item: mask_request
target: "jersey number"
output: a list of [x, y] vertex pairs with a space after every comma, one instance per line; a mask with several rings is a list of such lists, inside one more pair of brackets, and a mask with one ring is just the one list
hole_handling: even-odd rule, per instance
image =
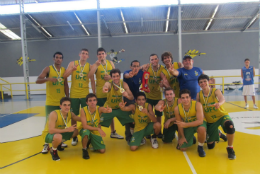
[[60, 93], [60, 89], [56, 89], [57, 93]]

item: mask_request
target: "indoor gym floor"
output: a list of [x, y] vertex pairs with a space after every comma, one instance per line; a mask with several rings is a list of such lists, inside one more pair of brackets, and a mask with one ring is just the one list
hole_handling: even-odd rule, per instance
[[[159, 149], [153, 149], [149, 140], [135, 152], [131, 151], [125, 140], [110, 139], [110, 128], [103, 128], [107, 135], [104, 139], [106, 150], [105, 154], [89, 151], [90, 159], [85, 161], [82, 157], [81, 137], [77, 146], [72, 146], [71, 141], [67, 141], [68, 147], [63, 152], [59, 152], [60, 161], [52, 161], [50, 153], [41, 155], [40, 151], [42, 150], [44, 141], [40, 135], [43, 129], [45, 122], [45, 113], [44, 109], [45, 99], [45, 95], [33, 95], [29, 101], [25, 100], [23, 96], [15, 96], [12, 100], [7, 98], [4, 102], [0, 102], [0, 157], [0, 173], [5, 174], [24, 173], [28, 174], [55, 173], [104, 173], [109, 174], [126, 173], [162, 173], [209, 174], [226, 174], [256, 174], [260, 173], [260, 167], [258, 159], [260, 155], [259, 147], [260, 143], [260, 109], [253, 109], [252, 98], [248, 97], [250, 108], [244, 109], [244, 103], [243, 98], [238, 92], [231, 94], [225, 93], [226, 102], [224, 106], [229, 113], [234, 122], [236, 130], [234, 144], [234, 148], [237, 158], [234, 160], [228, 160], [226, 151], [227, 143], [222, 140], [217, 144], [213, 150], [208, 150], [206, 144], [204, 146], [206, 157], [202, 158], [198, 156], [197, 149], [197, 145], [194, 145], [185, 152], [176, 150], [176, 138], [169, 144], [164, 144], [161, 139], [158, 139], [159, 145]], [[115, 119], [116, 130], [120, 135], [124, 135], [124, 127]], [[258, 106], [260, 107], [258, 99], [259, 94], [256, 98]]]

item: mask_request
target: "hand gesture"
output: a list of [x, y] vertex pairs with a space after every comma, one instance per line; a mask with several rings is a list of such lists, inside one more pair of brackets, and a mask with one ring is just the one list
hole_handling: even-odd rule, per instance
[[167, 120], [164, 125], [164, 128], [167, 129], [168, 129], [171, 122], [170, 120]]
[[172, 64], [168, 70], [172, 75], [173, 75], [173, 74], [175, 70], [173, 66]]
[[135, 72], [131, 71], [128, 73], [130, 78], [132, 78], [134, 75], [134, 73]]
[[112, 112], [112, 108], [108, 107], [108, 104], [106, 108], [105, 106], [105, 113], [111, 113]]
[[77, 69], [78, 65], [79, 64], [75, 65], [72, 67], [72, 71], [78, 70]]
[[160, 112], [164, 112], [163, 111], [166, 107], [167, 106], [162, 104], [159, 109], [158, 111]]
[[59, 81], [58, 80], [57, 78], [48, 78], [48, 81], [55, 82]]
[[111, 76], [106, 73], [104, 77], [105, 82], [106, 81], [109, 81], [111, 77], [109, 77]]
[[220, 107], [220, 104], [219, 103], [215, 103], [215, 104], [209, 106], [212, 106], [216, 108], [217, 109], [221, 108]]
[[77, 125], [75, 124], [71, 126], [72, 127], [67, 128], [68, 132], [74, 132], [75, 128], [76, 130]]
[[161, 80], [159, 84], [161, 88], [164, 87], [163, 80]]
[[147, 108], [144, 108], [140, 111], [146, 114], [148, 114], [148, 112]]
[[108, 89], [109, 90], [105, 85], [103, 88], [103, 93], [108, 93]]
[[147, 64], [143, 66], [143, 71], [148, 71], [149, 65], [150, 64]]
[[104, 131], [102, 129], [98, 128], [98, 132], [100, 133], [101, 137], [105, 137], [106, 135]]
[[98, 60], [94, 63], [98, 66], [101, 64], [101, 60]]
[[188, 143], [185, 137], [181, 137], [183, 138], [180, 138], [178, 142], [180, 147], [181, 145], [182, 147], [183, 143]]
[[125, 102], [122, 100], [119, 104], [120, 109], [121, 108], [124, 108], [127, 102]]
[[179, 125], [177, 126], [179, 127], [186, 128], [186, 123], [185, 122], [176, 120], [175, 124]]
[[122, 94], [124, 97], [128, 98], [128, 94], [125, 90]]

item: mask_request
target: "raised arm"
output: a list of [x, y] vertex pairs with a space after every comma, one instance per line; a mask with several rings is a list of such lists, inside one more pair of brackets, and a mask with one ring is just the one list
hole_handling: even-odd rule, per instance
[[76, 65], [75, 66], [73, 61], [71, 62], [70, 62], [63, 76], [65, 78], [69, 77], [72, 73], [74, 71], [77, 69], [78, 64]]
[[103, 87], [103, 93], [108, 93], [110, 91], [111, 87], [111, 83], [109, 82], [105, 82], [104, 86]]
[[125, 102], [122, 100], [119, 104], [120, 109], [123, 111], [130, 111], [134, 112], [135, 110], [135, 105], [133, 104], [131, 104], [127, 106], [125, 106], [127, 102]]
[[132, 93], [129, 88], [128, 84], [125, 82], [123, 82], [123, 88], [125, 89], [125, 93], [124, 91], [123, 96], [129, 99], [129, 100], [133, 100], [134, 98], [133, 94]]
[[101, 63], [100, 59], [99, 61], [98, 59], [93, 65], [91, 65], [90, 71], [88, 75], [88, 78], [92, 78], [90, 77], [94, 76], [95, 73], [98, 67]]
[[44, 83], [48, 81], [56, 82], [59, 81], [55, 78], [51, 78], [47, 77], [48, 72], [49, 74], [50, 68], [49, 67], [45, 67], [41, 73], [38, 77], [36, 81], [36, 84], [40, 84]]
[[166, 106], [164, 100], [160, 100], [157, 104], [156, 106], [155, 104], [155, 110], [156, 110], [160, 112], [164, 112], [163, 111]]
[[162, 71], [160, 75], [161, 76], [162, 82], [163, 87], [167, 87], [165, 88], [170, 87], [169, 83], [166, 77]]
[[76, 124], [71, 126], [71, 127], [63, 129], [59, 129], [55, 128], [55, 124], [57, 120], [58, 115], [57, 114], [55, 111], [52, 111], [49, 116], [49, 133], [52, 134], [62, 133], [69, 132], [73, 132], [76, 128]]
[[179, 75], [179, 71], [175, 69], [174, 69], [173, 65], [169, 68], [169, 72], [174, 76], [177, 77]]
[[219, 109], [220, 106], [225, 103], [225, 99], [223, 95], [220, 90], [217, 89], [215, 92], [216, 98], [218, 99], [218, 103], [216, 103], [210, 106], [213, 106], [217, 109]]

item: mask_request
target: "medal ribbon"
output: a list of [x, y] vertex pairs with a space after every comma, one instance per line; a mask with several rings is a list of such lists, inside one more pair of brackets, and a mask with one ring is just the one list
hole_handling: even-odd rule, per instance
[[60, 71], [58, 72], [54, 64], [53, 63], [53, 67], [56, 72], [58, 76], [58, 78], [60, 78], [61, 72], [61, 68], [60, 66]]
[[[95, 120], [96, 114], [96, 109], [95, 112], [92, 114], [91, 115], [89, 108], [87, 106], [88, 110], [88, 111], [90, 115], [92, 120], [91, 123], [93, 124]], [[94, 115], [94, 117], [91, 116]]]
[[60, 114], [65, 125], [65, 128], [67, 128], [67, 116], [66, 119], [66, 123], [65, 120], [61, 112], [61, 111], [60, 109]]
[[83, 73], [86, 63], [84, 64], [83, 69], [80, 63], [80, 59], [79, 62], [78, 62], [80, 66], [80, 73]]

